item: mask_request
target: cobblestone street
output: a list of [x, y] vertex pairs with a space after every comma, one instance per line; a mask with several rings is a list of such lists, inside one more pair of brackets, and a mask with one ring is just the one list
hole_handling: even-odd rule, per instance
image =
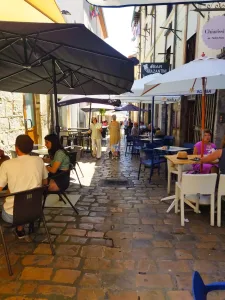
[[[96, 300], [192, 300], [191, 291], [192, 270], [198, 270], [206, 283], [225, 280], [225, 228], [209, 227], [209, 213], [206, 208], [203, 213], [199, 215], [189, 212], [185, 213], [190, 222], [183, 229], [180, 225], [180, 217], [173, 212], [166, 213], [169, 203], [160, 202], [161, 197], [166, 195], [166, 182], [163, 167], [160, 177], [155, 172], [150, 185], [148, 181], [149, 170], [143, 171], [141, 179], [137, 181], [137, 173], [140, 159], [122, 155], [120, 160], [109, 160], [105, 153], [99, 162], [91, 158], [87, 153], [83, 158], [81, 165], [84, 175], [81, 179], [83, 187], [79, 188], [77, 181], [69, 190], [71, 195], [81, 195], [76, 205], [80, 216], [75, 215], [71, 208], [57, 209], [45, 208], [45, 214], [56, 251], [55, 257], [50, 254], [50, 249], [45, 239], [43, 227], [33, 236], [36, 243], [16, 240], [13, 233], [6, 231], [5, 235], [10, 251], [10, 256], [14, 274], [10, 279], [8, 274], [1, 244], [0, 247], [0, 299], [15, 300], [59, 300], [63, 299]], [[130, 186], [104, 187], [99, 181], [106, 178], [129, 179]], [[211, 293], [208, 299], [225, 299], [225, 293]]]

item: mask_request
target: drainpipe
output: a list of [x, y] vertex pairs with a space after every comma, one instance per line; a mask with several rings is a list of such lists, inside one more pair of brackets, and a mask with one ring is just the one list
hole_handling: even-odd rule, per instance
[[154, 42], [153, 57], [153, 61], [155, 64], [156, 49], [156, 32], [157, 18], [156, 20], [157, 16], [157, 6], [154, 6], [155, 17], [154, 18]]
[[[174, 41], [173, 45], [174, 43], [173, 52], [173, 69], [175, 69], [176, 59], [176, 53], [177, 37], [175, 33], [174, 36]], [[177, 5], [175, 5], [175, 9], [174, 24], [174, 30], [176, 34], [177, 26]]]
[[188, 23], [188, 18], [189, 6], [187, 3], [186, 7], [185, 18], [185, 25], [183, 39], [183, 64], [185, 64], [186, 60], [186, 43], [187, 39]]

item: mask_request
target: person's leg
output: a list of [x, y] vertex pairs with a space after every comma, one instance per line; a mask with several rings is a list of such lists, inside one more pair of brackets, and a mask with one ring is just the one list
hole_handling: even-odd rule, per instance
[[[6, 222], [12, 224], [13, 222], [13, 215], [7, 213], [4, 209], [3, 207], [2, 214], [2, 219]], [[24, 229], [24, 227], [22, 226], [17, 226], [15, 231], [18, 238], [21, 239], [25, 237], [26, 235]]]
[[98, 159], [101, 158], [101, 139], [97, 139], [96, 141], [97, 147], [97, 155], [96, 156]]
[[96, 139], [92, 139], [92, 154], [95, 158], [96, 156], [97, 153], [96, 152]]
[[49, 183], [49, 185], [48, 190], [51, 191], [59, 191], [59, 188], [56, 183], [52, 178]]

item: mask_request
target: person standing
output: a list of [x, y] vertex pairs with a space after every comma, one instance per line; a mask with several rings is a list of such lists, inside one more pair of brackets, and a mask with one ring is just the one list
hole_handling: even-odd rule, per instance
[[101, 124], [97, 122], [97, 118], [95, 117], [92, 118], [92, 124], [91, 122], [89, 133], [91, 133], [92, 145], [92, 151], [93, 157], [95, 157], [98, 159], [102, 158], [101, 157], [101, 150], [102, 130], [102, 126]]

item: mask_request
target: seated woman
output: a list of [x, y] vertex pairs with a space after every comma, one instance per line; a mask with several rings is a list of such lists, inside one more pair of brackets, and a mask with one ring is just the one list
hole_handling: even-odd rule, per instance
[[[204, 149], [203, 153], [205, 157], [204, 158], [214, 152], [216, 148], [216, 145], [212, 143], [211, 142], [211, 134], [210, 130], [206, 129], [204, 132], [203, 142], [204, 144]], [[202, 168], [202, 172], [200, 173], [206, 174], [213, 173], [217, 173], [218, 170], [218, 166], [214, 164], [208, 163], [204, 163]], [[193, 154], [196, 155], [200, 155], [201, 153], [202, 141], [199, 142], [195, 144]], [[200, 172], [200, 166], [199, 164], [195, 164], [194, 166], [193, 164], [193, 170], [197, 172]]]
[[50, 134], [45, 137], [45, 146], [47, 147], [49, 155], [49, 159], [44, 158], [44, 162], [51, 163], [49, 164], [51, 165], [46, 167], [49, 173], [49, 191], [54, 191], [65, 190], [69, 187], [70, 175], [69, 169], [70, 163], [70, 159], [68, 154], [60, 143], [58, 136], [55, 134]]
[[202, 158], [201, 159], [201, 163], [205, 164], [206, 163], [212, 163], [214, 161], [219, 160], [218, 167], [219, 165], [220, 174], [225, 174], [225, 135], [222, 142], [222, 149], [215, 150], [215, 151], [208, 155]]
[[136, 122], [134, 122], [131, 132], [131, 136], [138, 137], [139, 135], [138, 123]]

